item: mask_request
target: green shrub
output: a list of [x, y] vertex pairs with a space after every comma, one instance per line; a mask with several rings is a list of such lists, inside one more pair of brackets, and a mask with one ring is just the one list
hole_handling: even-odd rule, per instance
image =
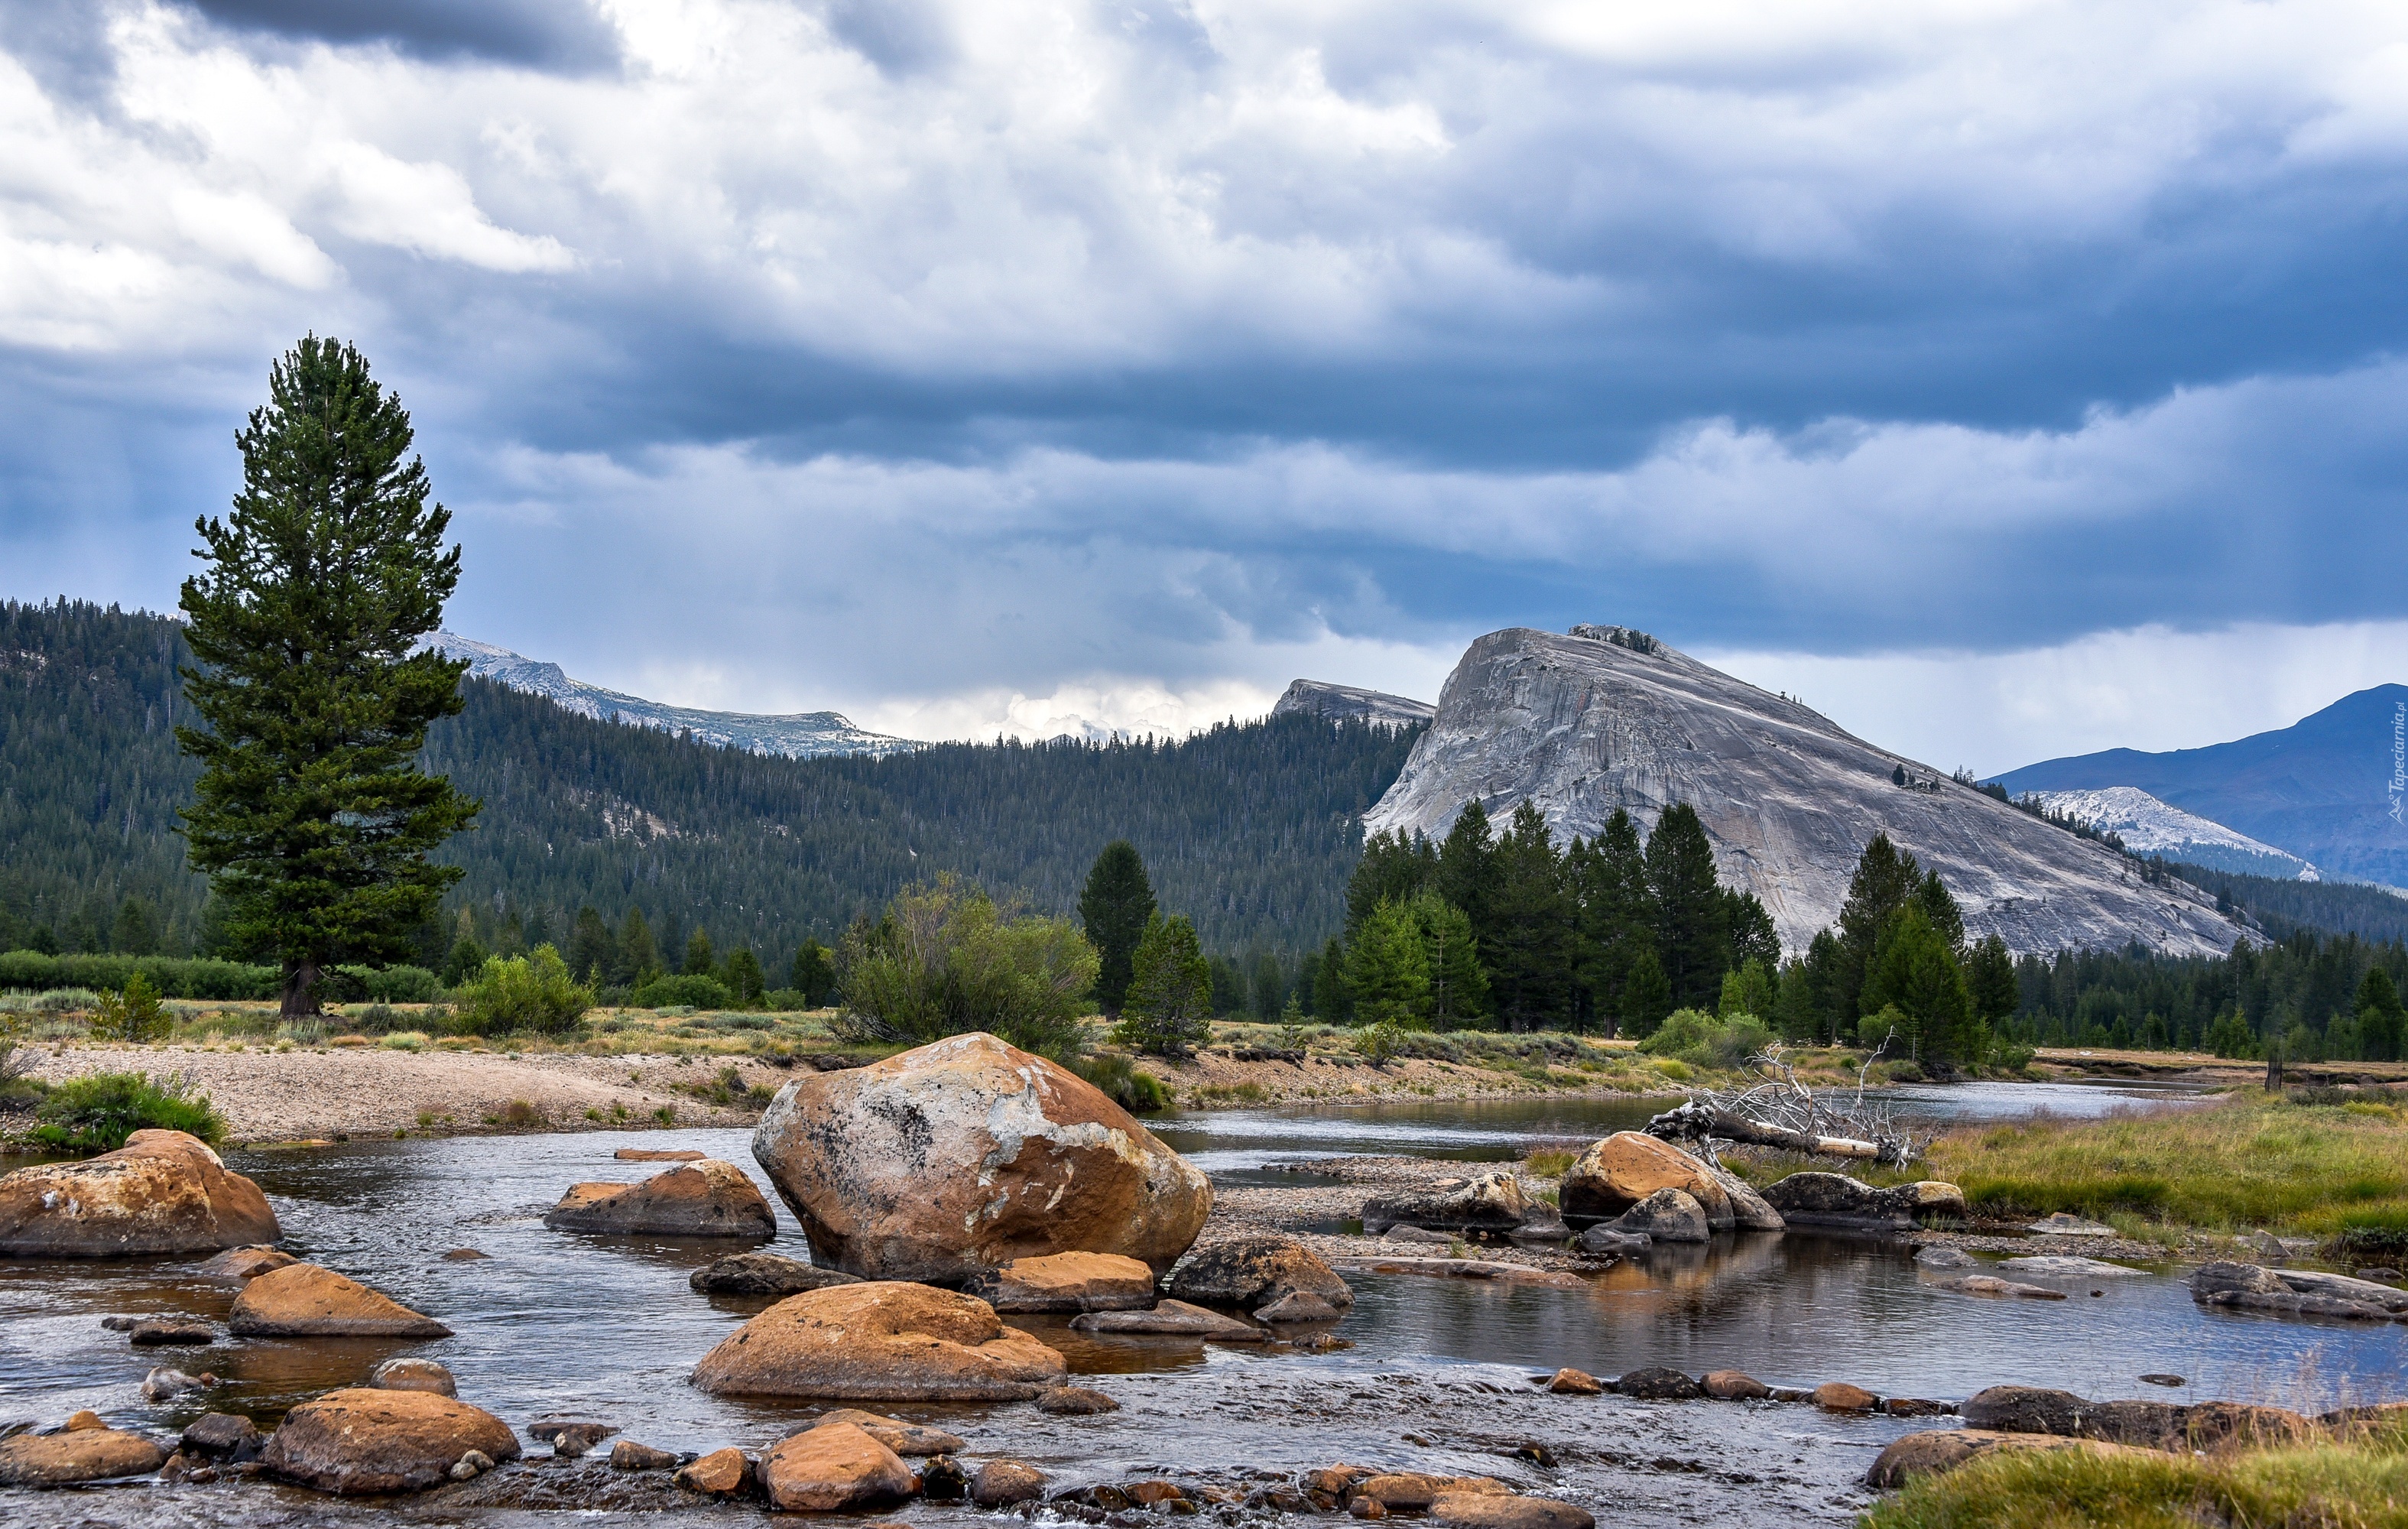
[[353, 1018], [359, 1031], [365, 1035], [380, 1036], [393, 1032], [401, 1017], [384, 1002], [369, 1004]]
[[362, 997], [380, 1004], [427, 1003], [440, 995], [441, 981], [436, 973], [423, 967], [404, 965], [380, 968], [353, 965], [339, 966], [337, 971], [357, 985]]
[[635, 1007], [665, 1010], [726, 1009], [735, 1003], [734, 994], [717, 978], [697, 974], [660, 974], [637, 986], [630, 994], [630, 1003]]
[[843, 1014], [835, 1025], [843, 1039], [917, 1043], [982, 1030], [1025, 1050], [1055, 1058], [1076, 1054], [1085, 1041], [1084, 999], [1098, 971], [1099, 958], [1078, 928], [1065, 919], [1029, 915], [997, 904], [979, 888], [948, 874], [898, 893], [877, 924], [858, 923], [845, 937], [839, 962]]
[[1405, 1033], [1393, 1022], [1383, 1021], [1360, 1027], [1352, 1037], [1351, 1045], [1364, 1060], [1374, 1066], [1384, 1066], [1397, 1053]]
[[554, 947], [544, 943], [527, 957], [488, 958], [479, 977], [456, 992], [453, 1027], [461, 1034], [482, 1035], [514, 1031], [556, 1035], [572, 1029], [594, 1002], [593, 989], [576, 982]]
[[188, 1081], [180, 1074], [162, 1080], [133, 1073], [113, 1073], [76, 1078], [52, 1088], [36, 1111], [36, 1139], [57, 1150], [88, 1155], [118, 1150], [134, 1131], [151, 1128], [183, 1131], [212, 1144], [223, 1138], [224, 1123], [205, 1096], [192, 1094]]
[[101, 993], [91, 1014], [90, 1024], [94, 1037], [134, 1043], [147, 1043], [165, 1036], [173, 1022], [163, 1007], [158, 992], [139, 970], [130, 973], [122, 991]]
[[1739, 1013], [1722, 1019], [1693, 1008], [1674, 1011], [1654, 1034], [1640, 1043], [1638, 1050], [1647, 1055], [1675, 1059], [1694, 1067], [1729, 1069], [1737, 1066], [1772, 1042], [1770, 1027], [1753, 1014]]
[[1101, 1053], [1069, 1062], [1069, 1068], [1123, 1108], [1134, 1114], [1154, 1113], [1168, 1107], [1172, 1101], [1169, 1090], [1154, 1076], [1136, 1069], [1128, 1058], [1115, 1053]]
[[0, 988], [41, 990], [62, 988], [121, 989], [137, 969], [165, 996], [208, 1000], [269, 999], [280, 993], [280, 972], [277, 967], [212, 960], [179, 960], [166, 957], [94, 954], [49, 955], [30, 950], [0, 951]]

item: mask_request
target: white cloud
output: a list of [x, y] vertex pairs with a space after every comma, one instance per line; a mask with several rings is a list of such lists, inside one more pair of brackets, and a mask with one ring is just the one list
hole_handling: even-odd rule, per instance
[[2193, 633], [2155, 626], [2091, 634], [2072, 642], [2013, 652], [1907, 652], [1833, 657], [1797, 653], [1706, 650], [1694, 655], [1764, 688], [1787, 692], [1867, 739], [1943, 769], [1970, 767], [1985, 778], [2042, 760], [2125, 746], [2149, 751], [2199, 747], [2286, 726], [2358, 690], [2408, 679], [2408, 621], [2288, 626], [2250, 622]]

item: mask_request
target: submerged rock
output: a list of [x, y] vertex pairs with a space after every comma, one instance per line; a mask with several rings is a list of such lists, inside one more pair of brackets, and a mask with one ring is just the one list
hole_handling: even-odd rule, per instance
[[183, 1454], [223, 1462], [244, 1462], [258, 1458], [265, 1447], [265, 1439], [250, 1418], [234, 1414], [213, 1412], [203, 1415], [183, 1428], [179, 1446]]
[[2033, 1235], [2093, 1237], [2112, 1237], [2116, 1235], [2114, 1227], [2058, 1211], [2025, 1228]]
[[695, 1366], [692, 1383], [713, 1394], [779, 1394], [853, 1400], [1021, 1400], [1062, 1381], [1067, 1368], [1060, 1354], [1028, 1335], [1005, 1326], [990, 1306], [973, 1297], [905, 1282], [865, 1282], [806, 1293], [781, 1300], [717, 1345]]
[[294, 1408], [269, 1439], [262, 1460], [273, 1474], [322, 1491], [344, 1494], [376, 1494], [423, 1490], [452, 1478], [453, 1468], [473, 1452], [490, 1463], [519, 1459], [522, 1450], [509, 1426], [483, 1409], [436, 1393], [359, 1388], [332, 1392]]
[[155, 1404], [192, 1391], [209, 1388], [219, 1383], [218, 1378], [208, 1374], [194, 1376], [170, 1366], [157, 1366], [145, 1375], [140, 1389], [145, 1399]]
[[2090, 1258], [2068, 1255], [2028, 1255], [2004, 1259], [1998, 1267], [2025, 1278], [2081, 1279], [2146, 1278], [2146, 1271]]
[[1061, 1386], [1039, 1392], [1034, 1404], [1040, 1412], [1055, 1415], [1075, 1416], [1099, 1415], [1120, 1410], [1121, 1404], [1106, 1393], [1085, 1387]]
[[1257, 1322], [1277, 1325], [1284, 1324], [1337, 1322], [1344, 1313], [1318, 1295], [1296, 1291], [1257, 1309], [1254, 1314]]
[[543, 1221], [553, 1229], [594, 1233], [708, 1237], [766, 1238], [775, 1236], [775, 1215], [751, 1178], [732, 1164], [706, 1159], [673, 1168], [635, 1184], [586, 1183], [574, 1184]]
[[1473, 1493], [1447, 1493], [1434, 1498], [1427, 1510], [1430, 1519], [1449, 1529], [1594, 1529], [1595, 1520], [1588, 1511], [1565, 1502], [1541, 1497]]
[[816, 1260], [874, 1279], [959, 1282], [1022, 1258], [1079, 1250], [1125, 1255], [1163, 1271], [1186, 1250], [1204, 1223], [1212, 1201], [1210, 1181], [1093, 1086], [1058, 1065], [981, 1033], [954, 1036], [864, 1067], [801, 1078], [782, 1088], [754, 1133], [754, 1153], [803, 1225]]
[[452, 1336], [449, 1326], [402, 1306], [367, 1286], [315, 1265], [293, 1264], [251, 1279], [235, 1303], [228, 1325], [233, 1334], [249, 1336], [370, 1336], [435, 1339]]
[[1662, 1366], [1651, 1366], [1625, 1374], [1616, 1381], [1614, 1389], [1622, 1394], [1646, 1400], [1695, 1399], [1705, 1394], [1698, 1381], [1681, 1371]]
[[996, 1459], [982, 1463], [973, 1477], [969, 1491], [971, 1500], [981, 1507], [994, 1508], [1039, 1500], [1042, 1496], [1047, 1479], [1044, 1472], [1017, 1460]]
[[1977, 1267], [1980, 1261], [1960, 1248], [1935, 1245], [1923, 1247], [1914, 1255], [1914, 1261], [1919, 1266], [1935, 1269], [1968, 1269]]
[[1666, 1188], [1678, 1190], [1698, 1204], [1711, 1229], [1729, 1229], [1737, 1222], [1728, 1191], [1706, 1165], [1676, 1146], [1642, 1133], [1627, 1131], [1613, 1134], [1591, 1145], [1562, 1176], [1559, 1191], [1560, 1210], [1567, 1222], [1590, 1222], [1617, 1218]]
[[1152, 1310], [1095, 1312], [1073, 1318], [1069, 1324], [1074, 1331], [1128, 1336], [1168, 1336], [1194, 1337], [1216, 1342], [1256, 1343], [1267, 1341], [1268, 1335], [1259, 1327], [1180, 1300], [1164, 1300]]
[[1291, 1294], [1309, 1294], [1342, 1310], [1354, 1300], [1351, 1288], [1323, 1258], [1292, 1237], [1268, 1233], [1250, 1233], [1224, 1238], [1200, 1248], [1173, 1272], [1166, 1288], [1180, 1301], [1254, 1307], [1278, 1301]]
[[225, 1250], [204, 1262], [199, 1272], [208, 1278], [245, 1281], [282, 1266], [300, 1262], [293, 1255], [272, 1247], [254, 1245]]
[[366, 1383], [371, 1389], [419, 1391], [447, 1396], [457, 1396], [456, 1383], [448, 1367], [433, 1360], [410, 1357], [400, 1357], [384, 1361], [372, 1370]]
[[1576, 1244], [1579, 1251], [1593, 1256], [1627, 1257], [1646, 1251], [1653, 1244], [1650, 1236], [1619, 1230], [1609, 1223], [1589, 1227], [1580, 1235]]
[[2067, 1300], [2065, 1293], [2045, 1287], [2013, 1281], [1987, 1275], [1968, 1275], [1953, 1279], [1935, 1282], [1931, 1288], [1981, 1296], [2052, 1300]]
[[207, 1346], [215, 1343], [218, 1334], [208, 1322], [189, 1319], [161, 1318], [139, 1322], [130, 1330], [130, 1342], [135, 1347], [190, 1346]]
[[1495, 1170], [1471, 1179], [1444, 1179], [1429, 1186], [1370, 1198], [1360, 1215], [1367, 1233], [1375, 1236], [1400, 1222], [1429, 1230], [1510, 1234], [1531, 1219], [1533, 1207], [1512, 1170]]
[[620, 1148], [613, 1154], [615, 1160], [632, 1162], [667, 1162], [685, 1163], [708, 1160], [708, 1153], [695, 1150]]
[[1154, 1273], [1143, 1261], [1120, 1255], [1075, 1251], [1015, 1260], [966, 1284], [966, 1291], [988, 1301], [1000, 1313], [1073, 1312], [1138, 1309], [1152, 1306], [1156, 1299]]
[[789, 1295], [833, 1286], [861, 1282], [857, 1276], [764, 1251], [752, 1251], [724, 1256], [690, 1275], [689, 1285], [697, 1292], [713, 1294], [755, 1295]]
[[153, 1441], [142, 1436], [101, 1426], [78, 1428], [71, 1423], [67, 1431], [47, 1435], [25, 1433], [0, 1441], [0, 1485], [55, 1487], [154, 1473], [165, 1465], [168, 1453]]
[[1416, 1472], [1395, 1472], [1373, 1475], [1354, 1484], [1349, 1500], [1369, 1499], [1393, 1511], [1426, 1511], [1439, 1497], [1449, 1493], [1506, 1496], [1510, 1489], [1494, 1478], [1440, 1476]]
[[226, 1171], [219, 1156], [198, 1138], [179, 1131], [149, 1129], [133, 1132], [122, 1148], [84, 1161], [35, 1165], [0, 1176], [0, 1256], [63, 1258], [141, 1256], [196, 1253], [278, 1241], [281, 1231], [264, 1195], [250, 1179]]

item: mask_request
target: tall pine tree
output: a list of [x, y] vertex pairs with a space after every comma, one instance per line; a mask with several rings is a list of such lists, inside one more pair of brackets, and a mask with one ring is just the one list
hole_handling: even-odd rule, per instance
[[1711, 842], [1696, 811], [1684, 802], [1666, 807], [1646, 843], [1646, 866], [1656, 916], [1656, 952], [1676, 1008], [1713, 1009], [1718, 1000], [1729, 944], [1723, 894], [1716, 879]]
[[459, 713], [461, 663], [414, 645], [437, 630], [459, 573], [459, 548], [443, 546], [449, 512], [433, 503], [406, 410], [370, 377], [367, 363], [351, 346], [309, 336], [271, 368], [268, 401], [237, 435], [245, 479], [226, 519], [197, 522], [207, 570], [181, 587], [187, 642], [200, 666], [184, 671], [186, 694], [207, 727], [176, 729], [179, 746], [203, 763], [194, 805], [181, 811], [189, 862], [210, 876], [230, 945], [280, 964], [283, 1013], [316, 1014], [321, 975], [337, 962], [403, 959], [460, 869], [433, 864], [427, 854], [470, 822], [479, 806], [417, 764], [431, 722]]
[[1517, 1033], [1559, 1023], [1570, 997], [1571, 910], [1565, 893], [1561, 862], [1541, 812], [1526, 798], [1515, 807], [1506, 834], [1497, 841], [1493, 856], [1494, 886], [1488, 896], [1488, 927], [1484, 934], [1473, 924], [1488, 972], [1491, 1001], [1497, 1013]]
[[1115, 839], [1102, 850], [1089, 873], [1078, 904], [1086, 936], [1097, 952], [1101, 963], [1094, 992], [1095, 1001], [1103, 1013], [1118, 1015], [1133, 977], [1133, 959], [1157, 908], [1154, 894], [1140, 855], [1127, 839]]

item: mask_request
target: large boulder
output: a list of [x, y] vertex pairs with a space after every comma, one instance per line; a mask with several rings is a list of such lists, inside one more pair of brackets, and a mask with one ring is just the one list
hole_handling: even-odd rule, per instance
[[1471, 1179], [1445, 1179], [1426, 1187], [1372, 1198], [1364, 1207], [1361, 1217], [1367, 1234], [1378, 1236], [1393, 1225], [1404, 1224], [1433, 1231], [1510, 1234], [1532, 1219], [1536, 1208], [1511, 1170], [1495, 1170]]
[[1711, 1229], [1725, 1231], [1736, 1223], [1729, 1194], [1707, 1165], [1676, 1146], [1642, 1133], [1624, 1131], [1593, 1143], [1561, 1177], [1558, 1199], [1565, 1220], [1578, 1225], [1613, 1219], [1662, 1189], [1677, 1189], [1691, 1196], [1704, 1208]]
[[802, 1225], [817, 1262], [877, 1279], [959, 1283], [1019, 1259], [1068, 1251], [1120, 1253], [1164, 1271], [1190, 1246], [1211, 1208], [1210, 1181], [1096, 1088], [1067, 1070], [983, 1033], [948, 1038], [867, 1066], [799, 1078], [781, 1090], [755, 1132], [753, 1152]]
[[878, 1401], [1023, 1400], [1063, 1381], [1068, 1369], [1061, 1355], [1034, 1337], [1004, 1325], [985, 1301], [914, 1283], [881, 1281], [833, 1287], [788, 1297], [755, 1317], [705, 1355], [691, 1375], [695, 1387], [715, 1394], [788, 1395]]
[[1715, 1165], [1705, 1165], [1715, 1181], [1729, 1196], [1735, 1227], [1739, 1230], [1777, 1232], [1786, 1229], [1784, 1218], [1756, 1189], [1735, 1174]]
[[326, 1492], [346, 1494], [376, 1494], [423, 1490], [444, 1481], [465, 1456], [475, 1450], [494, 1464], [519, 1458], [522, 1449], [509, 1427], [490, 1413], [452, 1398], [427, 1392], [358, 1388], [330, 1392], [293, 1409], [269, 1439], [261, 1460], [272, 1474]]
[[168, 1455], [158, 1444], [142, 1436], [101, 1426], [71, 1427], [65, 1431], [48, 1435], [22, 1434], [0, 1441], [0, 1485], [54, 1487], [153, 1473], [163, 1466]]
[[1221, 1239], [1199, 1249], [1173, 1272], [1167, 1287], [1170, 1294], [1184, 1302], [1241, 1306], [1250, 1309], [1273, 1304], [1292, 1294], [1312, 1295], [1341, 1310], [1351, 1307], [1354, 1297], [1351, 1288], [1319, 1255], [1292, 1237], [1269, 1233], [1247, 1233]]
[[856, 1276], [763, 1251], [728, 1254], [692, 1273], [689, 1285], [697, 1292], [712, 1294], [784, 1296], [832, 1286], [860, 1282]]
[[777, 1233], [774, 1213], [752, 1179], [733, 1164], [707, 1159], [681, 1165], [634, 1184], [597, 1182], [574, 1184], [544, 1219], [544, 1224], [556, 1230], [680, 1236], [771, 1238]]
[[967, 1284], [966, 1291], [988, 1301], [1000, 1313], [1035, 1313], [1141, 1309], [1153, 1306], [1156, 1297], [1154, 1269], [1143, 1262], [1122, 1255], [1083, 1252], [1068, 1252], [1016, 1260]]
[[371, 1288], [319, 1265], [294, 1263], [251, 1279], [235, 1302], [227, 1327], [232, 1334], [248, 1336], [351, 1336], [437, 1338], [452, 1336], [452, 1330], [442, 1323], [405, 1307]]
[[1923, 1181], [1877, 1190], [1843, 1174], [1813, 1171], [1791, 1174], [1763, 1191], [1763, 1199], [1791, 1225], [1827, 1225], [1870, 1230], [1900, 1230], [1927, 1221], [1964, 1217], [1967, 1206], [1957, 1186], [1941, 1181]]
[[861, 1428], [846, 1422], [824, 1423], [782, 1440], [761, 1460], [758, 1476], [774, 1510], [828, 1512], [889, 1504], [910, 1495], [917, 1484], [911, 1471], [896, 1454]]
[[279, 1240], [281, 1230], [264, 1195], [250, 1179], [226, 1171], [219, 1156], [198, 1138], [183, 1132], [153, 1129], [134, 1132], [122, 1149], [81, 1162], [40, 1165], [0, 1176], [0, 1257], [113, 1257], [200, 1253]]

